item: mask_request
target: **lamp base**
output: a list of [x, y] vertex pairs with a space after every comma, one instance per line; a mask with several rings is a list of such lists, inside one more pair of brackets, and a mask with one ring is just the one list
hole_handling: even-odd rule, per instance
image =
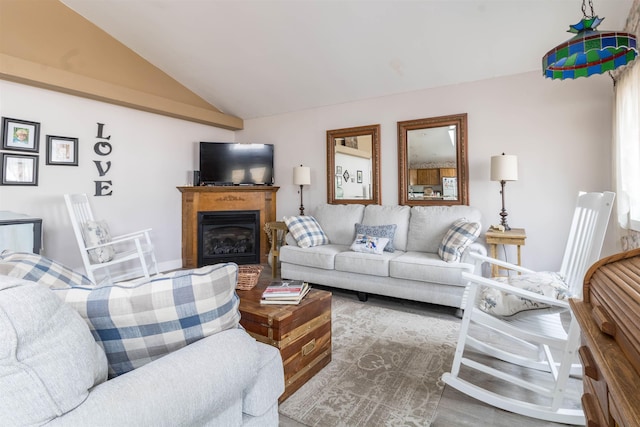
[[507, 223], [506, 217], [507, 219], [508, 214], [505, 208], [504, 193], [506, 181], [502, 180], [500, 181], [501, 185], [501, 191], [500, 191], [502, 199], [502, 208], [499, 215], [500, 215], [501, 219], [500, 225], [504, 226], [505, 231], [511, 230], [511, 229]]
[[301, 217], [302, 216], [304, 216], [304, 212], [303, 197], [303, 187], [304, 186], [300, 185], [300, 205], [299, 209]]

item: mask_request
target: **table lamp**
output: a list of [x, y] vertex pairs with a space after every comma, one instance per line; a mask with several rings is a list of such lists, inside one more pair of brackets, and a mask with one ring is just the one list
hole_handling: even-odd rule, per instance
[[310, 185], [310, 168], [301, 165], [297, 167], [294, 167], [293, 176], [293, 181], [294, 185], [300, 185], [300, 215], [304, 215], [303, 194], [303, 185]]
[[500, 214], [501, 219], [500, 223], [506, 231], [511, 229], [507, 223], [507, 218], [508, 214], [505, 208], [505, 198], [504, 194], [506, 181], [517, 181], [518, 177], [517, 156], [513, 155], [505, 155], [503, 152], [502, 155], [492, 156], [491, 159], [491, 181], [499, 181], [501, 185], [502, 207]]

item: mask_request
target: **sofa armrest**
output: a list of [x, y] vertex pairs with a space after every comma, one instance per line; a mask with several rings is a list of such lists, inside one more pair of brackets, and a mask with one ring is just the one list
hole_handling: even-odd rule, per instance
[[474, 242], [464, 251], [461, 258], [461, 262], [470, 264], [474, 264], [474, 274], [482, 275], [482, 267], [483, 261], [471, 255], [475, 254], [483, 256], [487, 256], [487, 250], [485, 246], [478, 242]]
[[86, 401], [72, 411], [52, 421], [51, 425], [132, 426], [152, 425], [161, 426], [202, 424], [234, 405], [238, 406], [238, 416], [240, 421], [243, 394], [256, 378], [259, 359], [256, 341], [240, 328], [224, 331], [202, 339], [141, 367], [107, 381], [93, 388]]

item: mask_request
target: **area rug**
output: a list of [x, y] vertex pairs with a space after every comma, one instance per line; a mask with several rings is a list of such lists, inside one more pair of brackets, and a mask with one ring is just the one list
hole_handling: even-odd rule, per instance
[[451, 367], [459, 330], [459, 321], [439, 318], [428, 313], [420, 314], [380, 307], [345, 296], [334, 295], [332, 302], [332, 361], [290, 397], [280, 405], [280, 413], [307, 426], [429, 426], [435, 414], [444, 386], [439, 377]]

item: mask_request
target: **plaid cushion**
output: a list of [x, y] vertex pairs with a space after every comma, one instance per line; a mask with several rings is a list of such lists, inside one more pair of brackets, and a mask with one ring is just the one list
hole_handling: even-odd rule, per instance
[[238, 266], [234, 263], [224, 263], [191, 270], [179, 271], [146, 279], [92, 288], [76, 288], [56, 290], [56, 294], [64, 301], [74, 307], [87, 322], [94, 337], [104, 348], [109, 364], [109, 376], [113, 377], [127, 372], [200, 339], [224, 330], [238, 327], [240, 318], [238, 297], [235, 291]]
[[291, 217], [284, 217], [284, 221], [288, 228], [290, 233], [295, 239], [299, 247], [305, 248], [310, 247], [328, 244], [330, 241], [314, 217], [310, 216], [293, 216]]
[[480, 233], [480, 224], [475, 222], [470, 222], [465, 218], [461, 218], [454, 222], [446, 233], [439, 246], [438, 252], [440, 257], [447, 262], [459, 262], [465, 249], [474, 242]]
[[4, 250], [0, 255], [0, 274], [2, 274], [35, 282], [46, 286], [52, 289], [61, 288], [67, 288], [76, 286], [89, 287], [94, 286], [93, 282], [82, 274], [76, 272], [57, 262], [37, 254], [29, 253], [15, 252], [8, 250]]

